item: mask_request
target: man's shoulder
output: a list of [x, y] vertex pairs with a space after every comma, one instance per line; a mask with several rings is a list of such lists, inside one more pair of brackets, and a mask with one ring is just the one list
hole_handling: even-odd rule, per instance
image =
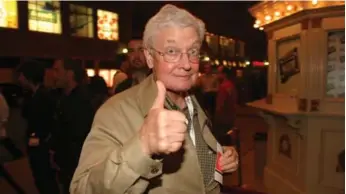
[[135, 86], [128, 89], [116, 94], [111, 97], [105, 102], [101, 108], [113, 107], [113, 109], [117, 109], [125, 104], [129, 104], [136, 103], [137, 95], [139, 88], [138, 86]]

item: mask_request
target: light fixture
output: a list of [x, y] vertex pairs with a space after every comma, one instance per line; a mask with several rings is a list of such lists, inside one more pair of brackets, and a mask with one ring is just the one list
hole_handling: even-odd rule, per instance
[[126, 54], [127, 52], [128, 54], [128, 49], [127, 48], [123, 48], [122, 51], [122, 53]]
[[207, 56], [206, 56], [202, 59], [205, 61], [209, 61], [211, 59]]
[[250, 65], [250, 61], [246, 61], [245, 63], [246, 65]]
[[215, 60], [215, 64], [218, 65], [219, 65], [219, 61], [217, 60]]
[[293, 10], [293, 6], [291, 5], [289, 5], [285, 8], [289, 11], [292, 11]]
[[259, 27], [259, 30], [264, 30], [264, 28], [263, 27]]
[[256, 20], [255, 22], [256, 24], [260, 24], [262, 22], [260, 20]]
[[227, 65], [227, 61], [225, 60], [223, 60], [223, 65], [226, 66]]
[[254, 24], [254, 28], [259, 28], [259, 24]]
[[277, 11], [276, 10], [274, 14], [277, 18], [278, 17], [281, 15], [281, 12]]
[[269, 62], [265, 61], [264, 64], [266, 66], [270, 65], [269, 64]]
[[319, 0], [312, 0], [312, 5], [317, 5], [318, 1]]
[[271, 16], [270, 15], [266, 15], [268, 16], [265, 16], [265, 20], [267, 21], [271, 20]]

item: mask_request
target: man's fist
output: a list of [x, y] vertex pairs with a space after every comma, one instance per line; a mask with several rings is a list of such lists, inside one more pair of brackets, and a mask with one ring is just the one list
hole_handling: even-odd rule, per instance
[[156, 81], [158, 91], [157, 96], [142, 126], [140, 131], [141, 135], [141, 141], [143, 148], [144, 152], [149, 155], [158, 154], [168, 154], [179, 150], [183, 144], [184, 139], [187, 128], [187, 119], [184, 114], [178, 111], [172, 110], [168, 110], [164, 108], [164, 104], [166, 96], [166, 89], [164, 85], [161, 81]]

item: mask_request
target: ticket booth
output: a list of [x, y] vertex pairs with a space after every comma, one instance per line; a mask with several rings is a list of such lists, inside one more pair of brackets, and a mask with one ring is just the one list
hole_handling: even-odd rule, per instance
[[268, 73], [268, 93], [266, 98], [249, 103], [249, 106], [257, 108], [262, 116], [269, 124], [267, 148], [267, 162], [264, 174], [264, 182], [270, 194], [339, 194], [344, 193], [345, 159], [345, 56], [345, 1], [314, 1], [267, 1], [256, 4], [249, 10], [256, 19], [254, 27], [266, 32], [268, 39], [269, 68]]

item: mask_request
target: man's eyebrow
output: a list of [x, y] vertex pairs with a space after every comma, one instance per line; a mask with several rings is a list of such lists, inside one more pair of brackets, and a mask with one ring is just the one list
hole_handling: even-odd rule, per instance
[[171, 39], [167, 39], [169, 40], [166, 40], [166, 42], [171, 43], [176, 43], [176, 41]]

